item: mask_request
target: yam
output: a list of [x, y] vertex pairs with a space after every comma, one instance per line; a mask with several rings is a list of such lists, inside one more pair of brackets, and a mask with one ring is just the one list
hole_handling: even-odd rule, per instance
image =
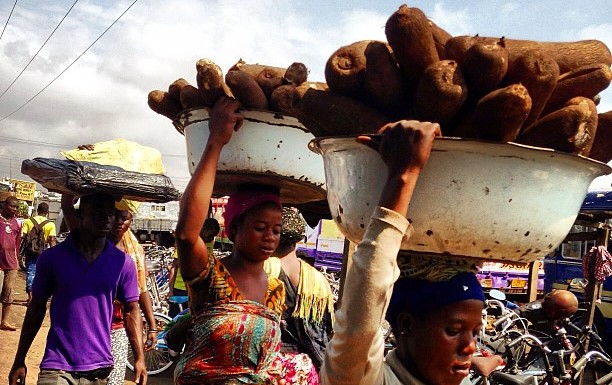
[[151, 109], [157, 113], [162, 115], [168, 118], [173, 121], [176, 117], [182, 110], [182, 109], [179, 103], [171, 97], [169, 93], [161, 90], [154, 90], [148, 93], [148, 104]]
[[225, 83], [223, 77], [223, 73], [220, 67], [211, 60], [203, 58], [196, 62], [196, 66], [197, 74], [196, 73], [197, 86], [202, 96], [203, 101], [206, 106], [213, 106], [220, 96], [224, 96], [233, 97], [232, 93]]
[[414, 117], [419, 120], [436, 122], [443, 126], [453, 119], [467, 98], [468, 91], [466, 83], [457, 62], [452, 60], [442, 60], [429, 66], [423, 74], [417, 87], [414, 99]]
[[478, 40], [467, 50], [461, 63], [461, 67], [467, 81], [468, 87], [471, 97], [478, 98], [492, 91], [497, 88], [506, 74], [508, 69], [508, 53], [505, 47], [504, 37], [493, 43], [486, 43]]
[[429, 65], [439, 60], [430, 24], [425, 14], [419, 8], [411, 8], [403, 4], [387, 21], [385, 27], [385, 32], [388, 42], [392, 48], [397, 61], [407, 83], [409, 88], [415, 88], [421, 75]]
[[297, 86], [307, 81], [309, 71], [305, 64], [298, 62], [293, 62], [286, 70], [284, 76], [284, 82], [290, 84]]
[[257, 83], [261, 88], [268, 99], [269, 99], [274, 89], [281, 85], [283, 83], [284, 73], [285, 71], [275, 67], [265, 67], [259, 74], [256, 79]]
[[172, 98], [176, 101], [180, 103], [180, 92], [182, 88], [190, 84], [188, 81], [182, 78], [179, 78], [169, 85], [168, 90], [168, 92]]
[[268, 108], [268, 100], [265, 94], [255, 79], [246, 72], [240, 71], [230, 71], [226, 74], [225, 81], [226, 83], [237, 100], [241, 103], [242, 107], [249, 108], [267, 110]]
[[559, 151], [588, 156], [592, 146], [596, 134], [598, 117], [595, 104], [590, 98], [578, 97], [570, 100], [564, 107], [545, 116], [529, 127], [520, 135], [517, 141], [523, 144], [534, 146], [551, 148]]
[[472, 115], [465, 119], [456, 129], [454, 135], [462, 137], [469, 137], [501, 142], [510, 142], [516, 139], [523, 124], [529, 114], [531, 107], [531, 99], [526, 88], [519, 84], [514, 84], [506, 87], [497, 89], [491, 92], [479, 100]]
[[[612, 56], [609, 49], [603, 42], [596, 40], [586, 40], [570, 42], [542, 42], [529, 40], [509, 39], [505, 39], [506, 47], [508, 53], [510, 65], [520, 56], [527, 51], [534, 49], [539, 49], [545, 54], [549, 55], [559, 64], [560, 73], [565, 73], [586, 65], [599, 64], [603, 64], [609, 67], [612, 63]], [[494, 42], [499, 39], [492, 37], [478, 37], [489, 44]]]
[[395, 119], [399, 119], [409, 117], [411, 106], [408, 93], [404, 86], [402, 75], [398, 66], [390, 50], [388, 44], [377, 41], [371, 41], [365, 49], [366, 67], [363, 86], [365, 93], [363, 100], [368, 104], [377, 108], [387, 115]]
[[607, 112], [598, 114], [598, 120], [596, 133], [590, 152], [588, 156], [593, 159], [606, 163], [610, 162], [612, 159], [612, 110]]
[[180, 102], [181, 106], [185, 109], [196, 108], [202, 108], [206, 106], [206, 104], [203, 99], [201, 93], [199, 89], [191, 85], [185, 85], [180, 91], [180, 96], [179, 94]]
[[431, 20], [429, 20], [429, 24], [431, 29], [435, 47], [438, 54], [440, 60], [443, 60], [447, 59], [445, 50], [446, 44], [452, 37], [452, 35], [442, 28], [440, 27]]
[[257, 79], [257, 77], [262, 70], [268, 66], [257, 64], [250, 64], [246, 63], [243, 59], [239, 59], [239, 61], [232, 66], [227, 72], [236, 71], [242, 71], [247, 73], [253, 77], [253, 79]]
[[283, 113], [289, 114], [293, 114], [294, 96], [296, 86], [293, 84], [285, 84], [278, 87], [273, 91], [269, 102], [271, 110]]
[[327, 61], [324, 72], [326, 81], [330, 89], [337, 93], [348, 95], [358, 95], [362, 93], [366, 66], [366, 60], [365, 51], [367, 47], [372, 41], [370, 40], [356, 42], [339, 48], [333, 53]]
[[522, 127], [527, 127], [537, 120], [542, 112], [555, 88], [559, 74], [559, 67], [555, 60], [548, 54], [543, 53], [540, 49], [536, 49], [527, 51], [517, 58], [509, 69], [504, 80], [504, 84], [521, 84], [527, 88], [532, 101], [532, 106], [528, 117]]
[[294, 114], [315, 136], [330, 135], [356, 135], [370, 133], [376, 133], [380, 127], [391, 121], [375, 109], [357, 100], [307, 82], [296, 88], [294, 96]]
[[545, 113], [556, 110], [566, 103], [567, 100], [577, 96], [584, 96], [592, 99], [599, 93], [607, 88], [612, 80], [612, 71], [608, 65], [602, 64], [595, 64], [581, 67], [567, 73], [562, 74], [559, 78], [556, 86], [545, 108]]
[[465, 57], [466, 53], [478, 40], [478, 35], [472, 36], [463, 35], [453, 37], [446, 42], [445, 47], [445, 58], [449, 60], [453, 60], [459, 63], [460, 67], [461, 66]]

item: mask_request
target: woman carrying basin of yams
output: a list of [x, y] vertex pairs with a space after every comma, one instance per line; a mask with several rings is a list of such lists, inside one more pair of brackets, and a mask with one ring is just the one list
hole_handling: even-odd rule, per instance
[[[209, 254], [205, 243], [200, 237], [200, 231], [207, 215], [221, 151], [231, 138], [234, 131], [239, 129], [243, 121], [242, 115], [236, 112], [239, 104], [235, 99], [221, 97], [210, 112], [210, 134], [200, 161], [183, 195], [180, 213], [175, 235], [180, 269], [189, 293], [193, 327], [184, 353], [176, 366], [175, 379], [177, 384], [292, 384], [316, 384], [317, 376], [311, 361], [300, 374], [284, 373], [280, 358], [280, 318], [284, 309], [285, 288], [277, 278], [268, 278], [263, 268], [264, 261], [272, 255], [279, 243], [281, 228], [281, 205], [278, 193], [262, 188], [239, 191], [229, 197], [224, 216], [226, 231], [234, 244], [232, 254], [220, 260]], [[298, 382], [290, 376], [301, 376]]]
[[[457, 385], [465, 381], [476, 349], [476, 338], [482, 325], [481, 317], [484, 301], [484, 295], [474, 273], [467, 269], [442, 270], [435, 266], [430, 266], [415, 274], [414, 264], [403, 264], [399, 268], [397, 258], [402, 238], [410, 234], [411, 228], [405, 216], [419, 175], [429, 158], [434, 137], [441, 134], [438, 124], [409, 121], [401, 121], [384, 127], [384, 134], [379, 151], [388, 169], [388, 178], [364, 236], [353, 256], [353, 263], [347, 274], [341, 308], [336, 313], [335, 333], [327, 348], [320, 379], [322, 384], [352, 384], [375, 385], [409, 384], [428, 385]], [[397, 348], [384, 357], [384, 342], [380, 326], [386, 315], [397, 338]], [[373, 141], [366, 137], [359, 137], [359, 141], [374, 147]]]

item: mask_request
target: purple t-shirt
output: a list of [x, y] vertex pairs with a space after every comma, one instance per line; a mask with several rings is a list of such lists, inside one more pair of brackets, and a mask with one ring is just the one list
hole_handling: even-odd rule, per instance
[[33, 284], [32, 293], [35, 298], [51, 298], [50, 313], [51, 326], [48, 334], [45, 352], [40, 368], [73, 371], [86, 371], [113, 365], [110, 337], [113, 301], [116, 298], [123, 302], [133, 302], [138, 300], [139, 294], [135, 265], [130, 257], [108, 241], [103, 252], [90, 265], [75, 249], [72, 234], [65, 241], [43, 252], [37, 262], [37, 271]]

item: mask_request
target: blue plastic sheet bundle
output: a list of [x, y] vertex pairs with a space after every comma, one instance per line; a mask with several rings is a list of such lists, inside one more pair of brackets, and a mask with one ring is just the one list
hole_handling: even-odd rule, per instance
[[151, 174], [128, 171], [115, 166], [102, 165], [97, 163], [57, 159], [53, 158], [35, 158], [23, 160], [21, 168], [21, 172], [39, 183], [50, 191], [80, 195], [96, 193], [103, 193], [136, 201], [145, 202], [157, 202], [161, 203], [179, 200], [180, 194], [174, 187], [171, 180], [167, 176], [160, 174]]

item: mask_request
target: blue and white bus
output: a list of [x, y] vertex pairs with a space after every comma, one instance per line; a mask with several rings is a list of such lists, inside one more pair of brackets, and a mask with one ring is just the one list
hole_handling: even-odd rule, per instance
[[[544, 259], [544, 269], [545, 273], [544, 286], [544, 292], [548, 292], [553, 289], [568, 289], [574, 291], [579, 298], [583, 297], [583, 292], [569, 287], [569, 282], [575, 278], [583, 278], [582, 265], [582, 257], [596, 244], [597, 230], [603, 230], [612, 228], [612, 191], [593, 191], [588, 193], [576, 222], [566, 240], [552, 253]], [[608, 277], [603, 284], [601, 300], [597, 305], [594, 321], [598, 333], [604, 340], [608, 351], [612, 353], [612, 277]], [[612, 243], [608, 238], [608, 251], [612, 252]], [[582, 233], [582, 237], [572, 237], [572, 233]], [[592, 238], [583, 233], [593, 233]]]

